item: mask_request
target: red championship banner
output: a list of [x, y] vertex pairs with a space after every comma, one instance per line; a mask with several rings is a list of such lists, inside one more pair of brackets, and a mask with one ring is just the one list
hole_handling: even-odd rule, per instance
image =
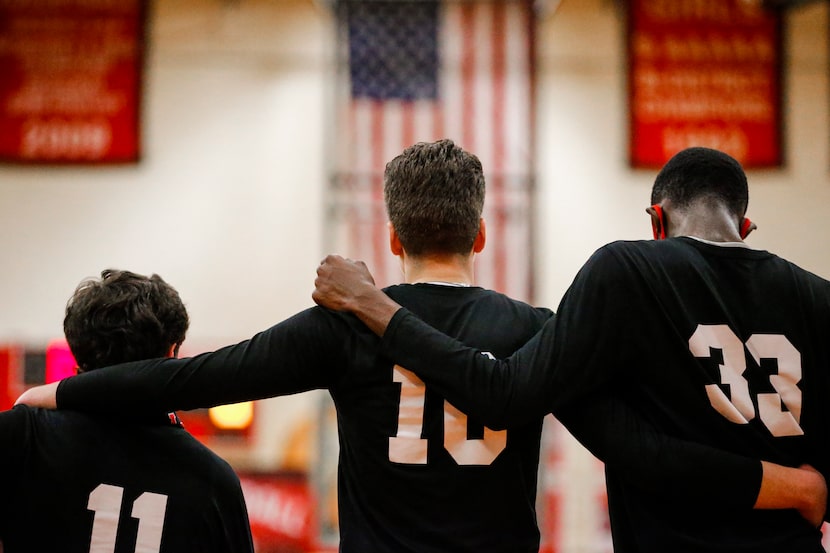
[[693, 146], [706, 146], [727, 152], [748, 168], [771, 167], [782, 165], [781, 110], [781, 22], [779, 13], [763, 9], [760, 2], [737, 0], [630, 0], [629, 26], [630, 157], [633, 167], [661, 167], [676, 151]]
[[144, 36], [145, 0], [0, 0], [0, 161], [62, 163], [133, 162], [139, 158], [139, 107]]

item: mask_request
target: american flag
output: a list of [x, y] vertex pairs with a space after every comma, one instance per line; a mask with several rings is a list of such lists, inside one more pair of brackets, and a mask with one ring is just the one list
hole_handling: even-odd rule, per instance
[[332, 148], [334, 165], [330, 201], [331, 212], [328, 243], [340, 253], [366, 261], [380, 286], [401, 282], [398, 260], [389, 251], [382, 189], [384, 164], [414, 143], [449, 138], [481, 159], [488, 184], [484, 215], [487, 225], [487, 245], [476, 261], [476, 283], [528, 301], [532, 299], [531, 233], [532, 229], [533, 27], [532, 3], [526, 0], [432, 1], [397, 1], [349, 0], [336, 4], [340, 34], [340, 85], [337, 90], [336, 126]]

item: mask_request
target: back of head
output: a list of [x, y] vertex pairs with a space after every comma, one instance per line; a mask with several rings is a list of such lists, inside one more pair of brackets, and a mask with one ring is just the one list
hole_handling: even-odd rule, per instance
[[682, 209], [699, 200], [713, 201], [725, 204], [736, 216], [741, 217], [745, 214], [748, 202], [748, 188], [746, 175], [738, 161], [726, 154], [717, 150], [701, 147], [693, 147], [681, 151], [673, 156], [664, 166], [656, 177], [652, 191], [651, 204], [657, 204], [666, 199], [670, 199], [676, 208]]
[[189, 323], [187, 312], [176, 290], [155, 274], [149, 277], [130, 272], [109, 269], [102, 272], [100, 279], [88, 279], [81, 282], [67, 304], [64, 322], [64, 333], [81, 372], [119, 363], [167, 356], [172, 346], [177, 346], [183, 342]]
[[408, 148], [386, 165], [384, 180], [384, 195], [389, 218], [397, 233], [404, 249], [409, 255], [448, 254], [470, 254], [478, 232], [484, 203], [485, 183], [481, 163], [477, 157], [454, 144], [451, 140], [441, 140], [433, 143], [418, 143]]

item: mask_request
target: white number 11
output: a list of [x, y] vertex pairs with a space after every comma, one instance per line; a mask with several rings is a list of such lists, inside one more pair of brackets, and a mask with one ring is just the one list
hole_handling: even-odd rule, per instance
[[[87, 508], [95, 512], [93, 523], [89, 553], [114, 553], [124, 488], [107, 484], [100, 484], [90, 493]], [[159, 553], [167, 501], [167, 495], [144, 492], [133, 503], [131, 516], [139, 520], [136, 542], [134, 553]]]

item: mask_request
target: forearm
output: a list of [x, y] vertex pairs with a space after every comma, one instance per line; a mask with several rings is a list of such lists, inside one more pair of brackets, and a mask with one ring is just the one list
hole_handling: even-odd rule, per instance
[[99, 412], [134, 413], [185, 410], [241, 401], [250, 397], [255, 391], [260, 390], [250, 378], [241, 378], [243, 374], [224, 361], [228, 358], [220, 352], [187, 359], [162, 359], [130, 363], [95, 370], [62, 381], [57, 390], [57, 408]]
[[349, 330], [339, 317], [315, 308], [303, 312], [243, 342], [188, 359], [168, 359], [129, 363], [106, 369], [99, 369], [65, 380], [58, 389], [58, 407], [90, 411], [138, 412], [192, 409], [289, 394], [326, 386], [338, 364], [334, 362], [343, 346], [342, 336]]
[[354, 297], [352, 302], [347, 306], [347, 310], [353, 313], [373, 332], [379, 336], [383, 336], [391, 320], [397, 311], [402, 307], [379, 289], [373, 286], [366, 288]]
[[542, 333], [537, 335], [509, 359], [497, 360], [434, 329], [403, 308], [394, 314], [380, 344], [382, 353], [403, 367], [416, 373], [426, 384], [464, 412], [494, 429], [521, 424], [540, 418], [549, 412], [550, 390], [546, 380], [549, 373], [544, 366], [538, 366], [532, 362]]
[[619, 477], [638, 487], [667, 500], [678, 501], [713, 509], [751, 509], [761, 486], [761, 462], [701, 444], [672, 437], [660, 431], [622, 401], [610, 395], [588, 396], [568, 410], [553, 412], [572, 434], [593, 454], [602, 461]]
[[555, 413], [579, 441], [621, 478], [658, 496], [712, 510], [777, 509], [795, 509], [816, 527], [820, 524], [826, 510], [827, 490], [823, 477], [817, 471], [787, 467], [746, 457], [705, 445], [672, 437], [661, 432], [619, 399], [607, 395], [587, 398], [578, 407]]
[[763, 465], [763, 478], [754, 507], [758, 509], [796, 509], [809, 521], [815, 526], [819, 526], [825, 516], [827, 497], [827, 489], [825, 481], [821, 474], [814, 470], [787, 467], [764, 461]]

